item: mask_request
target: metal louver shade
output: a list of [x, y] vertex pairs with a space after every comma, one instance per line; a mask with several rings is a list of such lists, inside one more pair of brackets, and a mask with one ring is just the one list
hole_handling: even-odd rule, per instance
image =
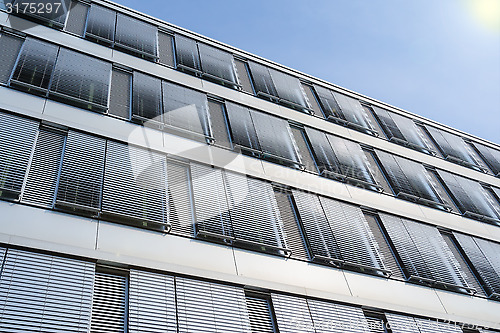
[[371, 122], [366, 113], [360, 102], [356, 99], [340, 93], [332, 92], [340, 109], [339, 113], [343, 119], [347, 122], [345, 125], [354, 127], [355, 129], [367, 131], [371, 133], [376, 133], [373, 129]]
[[499, 176], [500, 176], [500, 151], [486, 146], [475, 142], [474, 141], [473, 145], [477, 150], [478, 151], [480, 156], [481, 156], [493, 173], [494, 175]]
[[233, 144], [238, 146], [243, 147], [249, 148], [253, 150], [260, 150], [260, 146], [258, 140], [256, 131], [252, 119], [251, 114], [249, 109], [240, 105], [229, 102], [226, 103], [226, 108], [231, 135], [232, 140]]
[[272, 301], [276, 316], [277, 325], [280, 333], [315, 333], [314, 326], [311, 317], [307, 300], [303, 298], [292, 296], [277, 294], [272, 294]]
[[235, 70], [235, 66], [232, 54], [228, 52], [219, 49], [199, 42], [198, 46], [203, 74], [211, 78], [217, 78], [221, 79], [226, 82], [231, 83], [237, 84], [237, 76]]
[[391, 272], [386, 270], [380, 254], [374, 237], [368, 226], [368, 223], [363, 213], [359, 207], [324, 197], [319, 197], [320, 201], [332, 232], [336, 240], [340, 255], [347, 265], [352, 265], [363, 270], [374, 270], [388, 276]]
[[63, 150], [65, 145], [66, 137], [64, 133], [41, 128], [39, 131], [26, 180], [26, 184], [23, 190], [21, 200], [24, 202], [46, 207], [52, 207], [55, 198], [57, 184], [59, 177], [60, 168], [62, 160]]
[[138, 19], [118, 13], [117, 15], [116, 22], [115, 45], [142, 56], [157, 59], [157, 35], [158, 31], [157, 27]]
[[269, 301], [267, 297], [256, 294], [246, 293], [246, 303], [250, 321], [252, 333], [275, 333], [274, 325], [273, 320], [271, 313], [271, 307]]
[[92, 4], [89, 11], [87, 20], [86, 31], [86, 37], [91, 37], [103, 41], [112, 43], [114, 41], [116, 21], [116, 11], [94, 4]]
[[250, 61], [249, 60], [248, 65], [251, 76], [253, 80], [253, 86], [255, 91], [257, 95], [262, 95], [268, 97], [272, 97], [277, 98], [278, 94], [274, 84], [269, 70], [266, 66]]
[[261, 150], [263, 151], [264, 155], [269, 154], [271, 158], [276, 157], [285, 161], [297, 164], [300, 163], [297, 150], [292, 138], [291, 131], [287, 121], [284, 119], [273, 116], [257, 111], [251, 110], [250, 112]]
[[443, 155], [447, 159], [455, 163], [462, 164], [466, 166], [479, 168], [479, 166], [469, 149], [470, 149], [465, 142], [460, 136], [447, 132], [438, 129], [429, 125], [425, 125], [425, 128], [433, 139]]
[[138, 72], [134, 72], [133, 77], [133, 83], [132, 114], [132, 118], [142, 121], [153, 121], [161, 123], [162, 121], [162, 84], [160, 79], [144, 74]]
[[196, 72], [201, 72], [201, 63], [199, 54], [198, 49], [198, 45], [194, 39], [189, 38], [175, 34], [175, 46], [176, 54], [177, 66], [184, 69], [190, 69]]
[[226, 187], [227, 200], [235, 241], [247, 245], [268, 251], [275, 252], [282, 254], [290, 255], [290, 251], [287, 248], [281, 218], [274, 194], [271, 184], [264, 181], [247, 177], [243, 175], [230, 172], [223, 172], [224, 180]]
[[210, 125], [208, 110], [208, 103], [206, 95], [200, 92], [175, 84], [163, 81], [163, 120], [165, 124], [185, 131], [198, 134], [204, 136], [210, 137]]
[[102, 205], [103, 217], [114, 221], [162, 230], [167, 227], [166, 180], [166, 159], [164, 155], [136, 147], [108, 140], [107, 147]]
[[106, 62], [86, 55], [63, 48], [61, 48], [55, 67], [50, 89], [50, 94], [57, 97], [67, 100], [71, 103], [75, 103], [84, 106], [88, 109], [101, 112], [107, 109], [111, 71], [112, 67], [111, 63]]
[[94, 263], [16, 250], [8, 249], [0, 279], [0, 331], [13, 333], [30, 331], [37, 332], [87, 332], [89, 328], [92, 303], [92, 294], [94, 279]]
[[221, 169], [216, 169], [203, 165], [195, 163], [191, 163], [191, 174], [193, 185], [194, 204], [196, 215], [196, 230], [199, 235], [214, 237], [230, 240], [234, 238], [226, 195], [225, 189], [225, 185]]
[[22, 48], [13, 73], [11, 79], [11, 84], [14, 84], [30, 91], [32, 90], [44, 92], [48, 89], [59, 48], [58, 46], [27, 37]]
[[92, 315], [90, 333], [121, 333], [125, 332], [126, 324], [127, 294], [127, 276], [102, 272], [95, 272], [95, 277], [92, 310]]
[[378, 107], [373, 105], [373, 109], [381, 125], [389, 140], [409, 147], [415, 149], [422, 150], [429, 153], [431, 152], [421, 132], [412, 119], [400, 115]]
[[482, 185], [476, 181], [441, 170], [436, 171], [443, 181], [447, 189], [457, 206], [464, 215], [475, 219], [484, 220], [495, 223], [500, 223], [500, 205], [493, 200], [486, 192]]
[[0, 83], [7, 84], [17, 60], [19, 53], [23, 43], [23, 39], [16, 36], [10, 35], [5, 33], [1, 33], [0, 36]]
[[421, 203], [439, 208], [446, 209], [447, 207], [439, 197], [436, 192], [423, 165], [419, 163], [385, 152], [377, 150], [376, 155], [380, 162], [388, 181], [397, 197], [416, 202]]
[[385, 313], [385, 316], [390, 327], [393, 333], [421, 333], [414, 318], [409, 316], [399, 315], [389, 313]]
[[391, 241], [401, 261], [408, 279], [420, 283], [440, 286], [444, 288], [465, 292], [473, 292], [466, 281], [466, 274], [460, 270], [460, 266], [444, 239], [437, 228], [408, 220], [391, 215], [381, 213], [379, 215]]
[[128, 333], [155, 333], [159, 332], [172, 333], [177, 333], [177, 327], [175, 293], [174, 277], [166, 275], [140, 271], [135, 270], [131, 270], [129, 279], [128, 322]]
[[314, 158], [320, 172], [329, 171], [340, 174], [338, 169], [337, 171], [337, 162], [332, 148], [326, 136], [323, 132], [307, 127], [306, 126], [305, 132], [310, 143], [311, 143], [311, 147]]
[[0, 185], [1, 197], [5, 198], [18, 199], [24, 179], [37, 133], [38, 123], [34, 121], [4, 113], [0, 113], [0, 151], [2, 152], [0, 156]]
[[251, 333], [251, 328], [246, 303], [245, 294], [242, 288], [222, 285], [213, 283], [182, 278], [176, 278], [177, 309], [178, 327], [178, 333], [203, 332], [210, 333], [214, 332], [237, 333]]
[[339, 333], [357, 333], [361, 332], [366, 333], [370, 332], [367, 321], [361, 309], [356, 307], [308, 299], [307, 301], [315, 329], [315, 333], [328, 333], [332, 332]]
[[500, 245], [495, 243], [474, 237], [455, 232], [453, 234], [462, 250], [479, 275], [489, 296], [493, 298], [500, 299], [500, 261], [499, 257]]
[[302, 107], [309, 110], [309, 105], [305, 96], [300, 82], [298, 78], [292, 76], [279, 71], [273, 69], [269, 69], [270, 75], [277, 92], [277, 95], [282, 103], [286, 104], [293, 107]]
[[314, 85], [314, 88], [318, 96], [320, 104], [324, 113], [327, 118], [332, 117], [339, 118], [339, 112], [340, 108], [335, 99], [331, 90], [320, 86]]
[[56, 199], [56, 206], [72, 209], [96, 212], [100, 209], [100, 205], [102, 192], [102, 183], [104, 167], [106, 140], [93, 136], [74, 131], [69, 131], [65, 149], [61, 171]]
[[188, 236], [193, 236], [193, 224], [192, 193], [190, 178], [189, 165], [178, 161], [168, 160], [167, 165], [168, 200], [168, 220], [172, 227], [172, 233]]

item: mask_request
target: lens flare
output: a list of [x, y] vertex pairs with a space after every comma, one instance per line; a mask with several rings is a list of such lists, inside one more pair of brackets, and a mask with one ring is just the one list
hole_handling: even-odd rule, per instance
[[479, 23], [488, 29], [500, 33], [500, 0], [466, 0], [468, 10]]

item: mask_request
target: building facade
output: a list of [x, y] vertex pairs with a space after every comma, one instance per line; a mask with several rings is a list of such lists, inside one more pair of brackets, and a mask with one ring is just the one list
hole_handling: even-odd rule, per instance
[[0, 332], [239, 332], [268, 333], [327, 332], [419, 333], [450, 332], [500, 332], [500, 146], [134, 11], [108, 1], [60, 1], [56, 11], [55, 3], [43, 2], [32, 8], [19, 1], [1, 0], [0, 9]]

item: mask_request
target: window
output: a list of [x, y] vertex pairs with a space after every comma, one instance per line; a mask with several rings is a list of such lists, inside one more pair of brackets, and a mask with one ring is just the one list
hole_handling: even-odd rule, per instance
[[132, 119], [143, 122], [150, 121], [158, 123], [162, 123], [162, 84], [160, 79], [144, 74], [138, 72], [134, 72], [133, 79], [133, 86]]
[[254, 94], [254, 92], [249, 74], [248, 63], [244, 60], [236, 59], [235, 57], [234, 61], [238, 76], [238, 80], [241, 85], [241, 90], [247, 93]]
[[315, 261], [357, 270], [364, 272], [390, 276], [390, 271], [386, 270], [381, 257], [374, 237], [360, 208], [352, 205], [342, 203], [332, 199], [294, 190], [293, 195], [312, 258]]
[[231, 53], [223, 51], [219, 49], [199, 42], [198, 45], [202, 68], [204, 77], [210, 79], [217, 81], [222, 81], [222, 83], [227, 83], [231, 85], [236, 85], [238, 84], [233, 57]]
[[361, 308], [339, 304], [331, 303], [330, 302], [308, 299], [307, 301], [314, 326], [320, 328], [324, 328], [326, 332], [330, 331], [345, 332], [353, 331], [354, 332], [369, 332], [368, 323]]
[[193, 182], [194, 202], [197, 220], [196, 224], [197, 236], [202, 237], [221, 240], [257, 250], [282, 255], [290, 255], [290, 251], [286, 246], [282, 222], [271, 184], [241, 175], [197, 164], [191, 164], [191, 171]]
[[128, 332], [134, 332], [153, 333], [160, 332], [177, 333], [176, 301], [174, 277], [166, 275], [134, 270], [130, 270], [129, 276], [128, 315]]
[[209, 112], [213, 139], [216, 146], [225, 147], [223, 148], [231, 149], [231, 142], [229, 130], [227, 123], [226, 112], [224, 103], [218, 101], [212, 100], [208, 100]]
[[[46, 4], [44, 10], [32, 10], [29, 6], [26, 10], [26, 3], [22, 0], [14, 0], [13, 4], [19, 6], [19, 11], [14, 10], [13, 13], [17, 14], [21, 16], [25, 16], [30, 17], [37, 21], [44, 23], [51, 27], [59, 28], [63, 28], [65, 23], [70, 4], [70, 0], [44, 1], [43, 0], [42, 4]], [[48, 4], [52, 5], [52, 10], [49, 10]]]
[[280, 333], [311, 333], [315, 332], [313, 322], [310, 314], [308, 302], [305, 298], [298, 297], [278, 294], [273, 293], [271, 296], [276, 318]]
[[50, 88], [50, 94], [57, 98], [61, 98], [67, 101], [94, 111], [102, 112], [106, 110], [108, 105], [108, 100], [110, 79], [112, 64], [85, 55], [80, 53], [61, 48], [54, 71], [53, 79]]
[[370, 120], [365, 110], [359, 100], [349, 96], [335, 92], [333, 92], [336, 101], [339, 108], [338, 112], [339, 118], [328, 118], [334, 121], [338, 121], [344, 125], [369, 134], [378, 135], [378, 133], [373, 129], [373, 125]]
[[53, 207], [62, 159], [65, 142], [67, 133], [59, 128], [45, 126], [41, 126], [39, 130], [38, 134], [26, 179], [24, 188], [21, 197], [21, 201], [45, 207]]
[[64, 327], [64, 331], [71, 332], [80, 332], [85, 331], [89, 328], [92, 304], [92, 295], [94, 276], [94, 263], [12, 249], [8, 249], [2, 268], [0, 280], [0, 310], [2, 317], [0, 324], [0, 331], [7, 332], [25, 332], [29, 330], [41, 332], [57, 331]]
[[175, 35], [175, 46], [177, 63], [177, 67], [183, 69], [194, 71], [196, 73], [201, 73], [201, 62], [197, 46], [197, 42], [195, 40], [179, 35]]
[[467, 274], [462, 271], [459, 264], [437, 228], [391, 215], [380, 213], [380, 217], [387, 236], [395, 251], [399, 259], [408, 280], [417, 283], [471, 294], [475, 292], [467, 279]]
[[208, 109], [208, 103], [206, 95], [200, 92], [172, 83], [163, 81], [163, 105], [164, 111], [163, 116], [163, 120], [166, 126], [179, 131], [186, 132], [182, 134], [195, 134], [204, 138], [211, 139]]
[[371, 168], [367, 159], [359, 144], [355, 142], [321, 132], [312, 128], [306, 127], [305, 131], [310, 142], [312, 149], [320, 174], [333, 179], [357, 184], [369, 189], [380, 191], [381, 189], [376, 183], [370, 170]]
[[438, 129], [429, 125], [425, 125], [426, 130], [434, 141], [444, 158], [451, 161], [451, 162], [463, 165], [467, 167], [482, 171], [482, 169], [474, 157], [470, 147], [467, 144], [460, 136], [447, 132]]
[[174, 46], [173, 35], [167, 32], [159, 31], [158, 34], [158, 49], [159, 63], [172, 67], [174, 67]]
[[90, 328], [90, 332], [94, 333], [115, 332], [126, 332], [127, 326], [128, 294], [127, 296], [128, 282], [128, 271], [115, 269], [110, 267], [100, 267], [96, 267], [95, 278], [93, 287], [92, 316]]
[[[118, 68], [113, 68], [111, 77], [110, 96], [108, 114], [127, 120], [130, 120], [132, 93], [131, 95], [132, 87], [132, 72]], [[140, 89], [140, 85], [138, 84], [138, 88], [136, 89]]]
[[92, 4], [88, 15], [86, 29], [85, 37], [93, 39], [99, 41], [99, 42], [112, 43], [114, 40], [116, 21], [116, 11], [94, 4]]
[[317, 168], [312, 152], [311, 147], [307, 138], [305, 131], [305, 129], [301, 126], [291, 124], [290, 126], [294, 142], [297, 147], [300, 158], [301, 163], [304, 165], [304, 169], [310, 172], [317, 173], [318, 168]]
[[30, 38], [26, 38], [11, 79], [11, 84], [27, 90], [30, 92], [41, 92], [45, 93], [49, 87], [49, 85], [59, 48], [57, 46]]
[[316, 94], [312, 85], [308, 84], [302, 82], [301, 84], [304, 91], [311, 107], [312, 111], [314, 115], [320, 117], [324, 117], [324, 115], [321, 109], [318, 98], [317, 98]]
[[158, 30], [156, 26], [150, 24], [134, 18], [119, 13], [117, 14], [116, 23], [115, 46], [124, 50], [147, 59], [157, 60], [157, 36]]
[[34, 121], [4, 113], [0, 113], [0, 151], [2, 151], [0, 162], [0, 197], [5, 199], [18, 200], [22, 187], [27, 168], [28, 168], [31, 154], [37, 135], [38, 123]]
[[339, 118], [340, 116], [339, 112], [340, 108], [334, 96], [332, 91], [326, 88], [314, 84], [314, 89], [317, 95], [322, 109], [324, 114], [327, 119], [335, 118]]
[[413, 121], [412, 119], [403, 116], [375, 106], [372, 106], [373, 111], [389, 140], [401, 145], [430, 154], [434, 153], [429, 147], [426, 139], [421, 131]]
[[178, 161], [168, 159], [167, 163], [168, 199], [168, 220], [172, 227], [172, 233], [175, 234], [187, 236], [191, 236], [194, 234], [193, 229], [194, 222], [192, 208], [192, 195], [190, 174], [189, 165]]
[[63, 160], [56, 199], [56, 206], [60, 208], [76, 212], [95, 215], [100, 208], [102, 189], [102, 183], [104, 168], [105, 150], [106, 140], [71, 130], [68, 134]]
[[486, 292], [489, 297], [495, 299], [500, 300], [500, 258], [498, 254], [500, 251], [500, 244], [474, 237], [455, 232], [453, 234], [457, 241], [458, 245], [470, 264], [475, 270], [477, 272], [477, 276]]
[[252, 333], [274, 333], [276, 332], [274, 320], [272, 312], [272, 308], [271, 299], [269, 295], [262, 293], [255, 292], [249, 291], [245, 291], [247, 310], [249, 315], [251, 330]]
[[260, 146], [257, 138], [257, 134], [251, 117], [249, 109], [240, 105], [229, 102], [226, 102], [226, 108], [232, 141], [233, 145], [243, 147], [249, 148], [252, 150], [260, 151]]
[[436, 208], [446, 210], [450, 209], [437, 194], [430, 180], [426, 170], [422, 164], [401, 157], [377, 150], [376, 156], [384, 173], [396, 196], [403, 199], [420, 203]]
[[148, 150], [111, 141], [107, 141], [107, 145], [102, 202], [102, 217], [107, 220], [163, 231], [170, 231], [170, 226], [167, 222], [166, 183], [165, 174], [166, 159], [164, 155]]
[[179, 333], [199, 332], [216, 332], [220, 331], [229, 332], [251, 332], [251, 328], [248, 313], [246, 306], [246, 300], [244, 290], [238, 287], [229, 286], [177, 277], [176, 282], [178, 330]]
[[20, 50], [24, 40], [20, 38], [13, 35], [10, 35], [4, 32], [0, 33], [0, 84], [7, 84], [9, 80]]
[[69, 14], [65, 28], [65, 31], [75, 34], [79, 36], [83, 36], [85, 32], [88, 10], [89, 12], [89, 5], [83, 3], [77, 0], [71, 0], [71, 2]]
[[472, 144], [473, 146], [477, 151], [481, 157], [486, 163], [493, 173], [495, 175], [500, 178], [500, 151], [495, 149], [491, 148], [479, 143], [473, 142]]
[[481, 184], [473, 180], [441, 170], [437, 170], [438, 175], [442, 180], [444, 186], [461, 212], [468, 217], [481, 220], [495, 224], [500, 224], [500, 206]]

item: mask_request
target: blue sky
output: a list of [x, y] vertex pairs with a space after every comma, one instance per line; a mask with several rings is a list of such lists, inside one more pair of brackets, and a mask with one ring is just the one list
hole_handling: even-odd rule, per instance
[[193, 31], [385, 102], [500, 144], [500, 0], [421, 0], [417, 1], [387, 0], [275, 0], [261, 1], [183, 0], [179, 1], [143, 0], [114, 0], [119, 3]]

